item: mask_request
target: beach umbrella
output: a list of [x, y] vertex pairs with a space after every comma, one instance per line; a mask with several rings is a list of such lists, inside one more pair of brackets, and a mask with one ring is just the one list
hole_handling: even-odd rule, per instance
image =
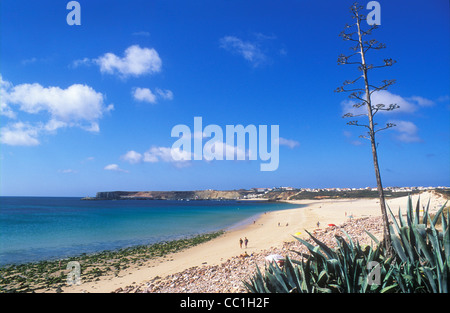
[[298, 232], [293, 235], [297, 236], [301, 235], [301, 232]]

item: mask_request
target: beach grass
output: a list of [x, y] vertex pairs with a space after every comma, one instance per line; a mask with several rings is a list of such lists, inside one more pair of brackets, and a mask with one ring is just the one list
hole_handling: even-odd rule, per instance
[[163, 242], [147, 245], [141, 245], [124, 248], [116, 250], [108, 250], [90, 254], [85, 254], [60, 260], [53, 260], [19, 264], [14, 264], [0, 267], [0, 293], [12, 293], [17, 292], [21, 293], [55, 291], [61, 291], [63, 287], [67, 285], [67, 277], [72, 268], [67, 269], [68, 262], [78, 262], [80, 266], [81, 278], [83, 282], [88, 282], [98, 280], [102, 277], [109, 276], [118, 276], [124, 270], [134, 265], [141, 266], [145, 266], [148, 261], [166, 257], [169, 254], [183, 250], [213, 239], [222, 235], [225, 231], [219, 231], [215, 232], [202, 234], [187, 238]]

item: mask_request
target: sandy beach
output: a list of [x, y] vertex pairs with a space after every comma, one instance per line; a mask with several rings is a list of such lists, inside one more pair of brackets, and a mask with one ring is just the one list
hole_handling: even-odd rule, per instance
[[[231, 258], [236, 257], [245, 252], [249, 254], [258, 253], [282, 246], [285, 242], [294, 241], [293, 235], [300, 232], [299, 237], [308, 237], [304, 229], [311, 232], [317, 229], [326, 227], [330, 224], [339, 225], [351, 219], [381, 216], [378, 199], [347, 199], [337, 200], [323, 199], [321, 200], [302, 200], [289, 202], [306, 206], [293, 209], [272, 212], [264, 214], [253, 223], [242, 228], [231, 231], [215, 239], [199, 245], [167, 256], [161, 259], [152, 260], [143, 266], [134, 266], [122, 271], [119, 276], [102, 277], [98, 280], [93, 282], [83, 282], [77, 286], [69, 286], [62, 288], [64, 292], [78, 293], [82, 292], [97, 293], [108, 293], [132, 285], [143, 284], [156, 278], [161, 278], [195, 267], [219, 265]], [[420, 194], [421, 204], [425, 206], [430, 199], [430, 211], [435, 211], [445, 203], [445, 199], [430, 192]], [[407, 201], [407, 197], [386, 200], [388, 204], [396, 215], [400, 206], [405, 213]], [[249, 241], [247, 248], [239, 246], [239, 239], [247, 237]], [[413, 196], [414, 206], [418, 196]]]

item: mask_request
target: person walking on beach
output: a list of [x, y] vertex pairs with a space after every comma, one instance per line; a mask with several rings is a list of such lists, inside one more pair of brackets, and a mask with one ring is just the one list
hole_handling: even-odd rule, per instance
[[245, 245], [245, 248], [247, 248], [248, 240], [246, 236], [244, 241]]
[[242, 247], [243, 241], [241, 237], [239, 241], [240, 243], [240, 247], [242, 250]]

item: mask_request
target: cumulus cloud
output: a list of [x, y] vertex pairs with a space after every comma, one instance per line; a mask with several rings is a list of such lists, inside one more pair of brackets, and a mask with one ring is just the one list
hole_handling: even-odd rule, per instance
[[41, 144], [37, 138], [39, 133], [39, 128], [20, 122], [16, 122], [18, 123], [11, 124], [1, 128], [0, 131], [0, 143], [13, 146], [35, 146]]
[[[177, 148], [171, 147], [155, 146], [142, 153], [131, 150], [120, 157], [122, 160], [131, 164], [144, 163], [157, 163], [161, 162], [170, 163], [176, 167], [185, 167], [191, 165], [191, 160], [195, 159], [194, 153], [175, 147]], [[243, 149], [237, 146], [230, 145], [221, 141], [215, 141], [213, 142], [208, 142], [202, 150], [203, 155], [203, 160], [207, 162], [216, 159], [225, 160], [227, 155], [232, 156], [234, 160], [242, 160], [251, 159], [252, 151], [249, 149]]]
[[215, 160], [213, 159], [225, 160], [227, 155], [232, 156], [234, 160], [244, 160], [251, 157], [253, 152], [249, 149], [247, 150], [238, 146], [234, 146], [220, 141], [215, 141], [211, 143], [209, 142], [206, 143], [203, 152], [205, 161]]
[[104, 167], [104, 170], [115, 171], [120, 172], [124, 172], [128, 173], [128, 171], [122, 169], [116, 164], [109, 164]]
[[3, 78], [1, 74], [0, 75], [0, 115], [2, 115], [11, 118], [11, 119], [16, 118], [16, 114], [12, 109], [8, 103], [7, 101], [7, 97], [9, 90], [12, 86], [10, 82], [3, 80]]
[[267, 58], [256, 42], [244, 41], [238, 37], [232, 36], [226, 36], [220, 39], [220, 47], [226, 50], [241, 56], [255, 66], [255, 67], [266, 61]]
[[153, 147], [144, 153], [143, 160], [144, 162], [155, 163], [160, 161], [165, 162], [171, 163], [178, 167], [183, 167], [189, 165], [189, 161], [190, 161], [192, 157], [191, 153], [185, 151], [178, 148], [164, 147]]
[[133, 150], [129, 151], [121, 157], [121, 159], [131, 164], [135, 164], [143, 162], [148, 163], [154, 163], [163, 162], [170, 163], [177, 167], [184, 167], [190, 165], [190, 161], [192, 158], [192, 154], [183, 150], [179, 148], [165, 147], [156, 147], [152, 147], [143, 153], [140, 153]]
[[139, 100], [137, 101], [152, 103], [156, 103], [156, 96], [150, 89], [146, 88], [135, 88], [133, 92], [133, 95], [134, 99]]
[[[28, 143], [38, 144], [38, 135], [43, 132], [55, 132], [57, 129], [65, 127], [78, 127], [91, 132], [99, 132], [99, 126], [98, 122], [102, 118], [104, 113], [113, 110], [113, 105], [106, 106], [104, 103], [104, 95], [96, 91], [90, 86], [79, 84], [74, 84], [65, 89], [55, 86], [45, 87], [37, 83], [29, 84], [22, 84], [14, 86], [11, 83], [3, 81], [0, 75], [1, 89], [2, 93], [0, 111], [1, 114], [14, 119], [17, 118], [17, 113], [22, 112], [34, 115], [41, 113], [45, 113], [50, 116], [48, 122], [35, 122], [33, 125], [19, 122], [2, 128], [7, 134], [1, 137], [3, 143], [9, 144], [32, 145]], [[13, 137], [17, 139], [14, 143]]]
[[123, 160], [132, 164], [140, 163], [143, 159], [143, 155], [142, 154], [132, 150], [130, 151], [129, 151], [124, 155], [120, 158]]
[[[431, 107], [435, 105], [435, 101], [419, 96], [403, 97], [385, 90], [372, 93], [372, 105], [376, 106], [379, 104], [384, 104], [386, 109], [390, 104], [396, 104], [400, 108], [390, 111], [379, 110], [378, 115], [392, 118], [386, 123], [392, 123], [397, 125], [391, 130], [395, 132], [394, 138], [402, 142], [408, 143], [421, 142], [422, 140], [418, 134], [419, 130], [417, 126], [413, 122], [393, 119], [392, 116], [407, 115], [413, 114], [422, 109], [422, 110]], [[358, 108], [352, 106], [358, 102], [352, 100], [346, 100], [341, 103], [344, 114], [348, 113], [352, 113], [353, 115], [366, 114], [367, 110], [365, 106]]]
[[134, 45], [126, 48], [123, 58], [112, 53], [106, 53], [93, 61], [99, 66], [102, 73], [113, 74], [117, 74], [122, 77], [137, 76], [156, 73], [161, 71], [162, 62], [156, 50], [152, 48], [142, 48], [138, 45]]
[[397, 126], [393, 128], [397, 133], [397, 135], [395, 135], [395, 138], [400, 141], [407, 143], [417, 142], [421, 142], [423, 140], [419, 137], [418, 132], [418, 128], [413, 122], [400, 120], [392, 120], [388, 122], [395, 124]]
[[162, 99], [167, 100], [173, 100], [173, 92], [170, 90], [164, 90], [157, 88], [156, 87], [156, 92]]
[[168, 100], [172, 100], [173, 98], [173, 92], [169, 90], [164, 90], [157, 88], [155, 89], [156, 94], [152, 92], [149, 88], [141, 88], [137, 87], [139, 88], [133, 88], [132, 94], [134, 99], [138, 101], [151, 103], [153, 104], [157, 103], [159, 99]]
[[[372, 94], [372, 105], [375, 106], [378, 104], [384, 104], [386, 109], [390, 104], [395, 104], [399, 106], [399, 108], [392, 111], [384, 111], [380, 110], [378, 114], [409, 113], [413, 113], [422, 107], [428, 107], [434, 105], [433, 101], [420, 96], [404, 97], [390, 92], [386, 90], [380, 90]], [[359, 108], [352, 107], [359, 102], [352, 100], [346, 100], [341, 103], [343, 110], [343, 114], [350, 113], [356, 115], [360, 114], [364, 114], [367, 110], [365, 105]]]

